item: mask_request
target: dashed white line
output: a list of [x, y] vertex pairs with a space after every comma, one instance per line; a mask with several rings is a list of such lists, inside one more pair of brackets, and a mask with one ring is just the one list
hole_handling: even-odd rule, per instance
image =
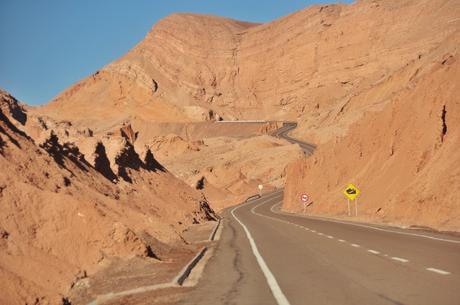
[[429, 267], [431, 268], [426, 268], [426, 270], [437, 273], [443, 275], [447, 275], [451, 274], [450, 272], [435, 268]]
[[407, 259], [402, 258], [398, 257], [394, 257], [394, 256], [390, 258], [396, 261], [402, 262], [405, 263], [410, 261]]
[[253, 238], [248, 229], [239, 219], [234, 213], [235, 210], [241, 207], [241, 205], [232, 209], [231, 212], [232, 215], [243, 228], [249, 241], [252, 251], [266, 279], [272, 293], [278, 305], [291, 305], [281, 289], [276, 279], [272, 273], [261, 255]]
[[315, 219], [327, 222], [331, 222], [360, 227], [381, 231], [397, 234], [399, 234], [417, 237], [430, 239], [435, 240], [452, 243], [460, 243], [460, 240], [456, 240], [436, 237], [427, 235], [398, 231], [387, 229], [372, 226], [368, 225], [349, 222], [337, 220], [331, 218], [316, 216], [312, 216], [298, 215], [293, 213], [281, 212], [274, 212], [277, 214], [281, 214], [289, 215], [294, 217], [307, 218]]
[[[266, 278], [272, 292], [279, 305], [289, 305], [289, 303], [278, 284], [276, 280], [258, 251], [256, 244], [246, 227], [233, 213], [238, 207], [236, 207], [230, 212], [233, 216], [243, 227], [250, 242], [254, 254]], [[330, 239], [334, 238], [333, 236], [325, 234], [291, 222], [256, 213], [255, 213], [254, 209], [267, 202], [262, 202], [261, 204], [257, 205], [251, 209], [251, 213], [258, 215], [297, 226], [311, 232], [316, 233], [320, 236], [324, 236]], [[443, 275], [447, 275], [452, 274], [448, 271], [430, 267], [425, 269], [428, 271]], [[404, 258], [393, 256], [390, 257], [388, 254], [381, 254], [385, 257], [389, 257], [393, 260], [404, 263], [410, 262], [409, 260]], [[378, 250], [367, 249], [367, 252], [377, 255], [381, 253]], [[379, 230], [392, 232], [401, 234], [405, 234], [405, 233], [370, 227], [370, 228]], [[359, 244], [351, 243], [352, 247], [358, 248], [362, 247]], [[414, 234], [406, 234], [407, 235], [412, 235], [429, 238], [429, 236]], [[339, 242], [345, 243], [347, 241], [343, 239], [338, 239]], [[443, 240], [438, 238], [433, 238], [431, 239]], [[450, 240], [444, 240], [445, 241], [453, 242]]]

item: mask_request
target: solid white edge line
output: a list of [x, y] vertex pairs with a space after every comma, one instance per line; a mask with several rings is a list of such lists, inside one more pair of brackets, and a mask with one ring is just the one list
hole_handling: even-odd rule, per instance
[[407, 259], [396, 257], [395, 258], [394, 256], [390, 258], [396, 261], [399, 261], [405, 263], [410, 261]]
[[447, 275], [451, 274], [450, 272], [435, 268], [429, 267], [431, 268], [426, 268], [426, 270], [437, 273], [443, 275]]
[[290, 304], [280, 287], [276, 279], [268, 267], [266, 263], [261, 255], [253, 238], [246, 226], [241, 222], [234, 212], [234, 211], [242, 206], [237, 206], [231, 210], [231, 214], [235, 219], [243, 228], [249, 241], [252, 251], [266, 279], [270, 289], [275, 299], [279, 305], [290, 305]]

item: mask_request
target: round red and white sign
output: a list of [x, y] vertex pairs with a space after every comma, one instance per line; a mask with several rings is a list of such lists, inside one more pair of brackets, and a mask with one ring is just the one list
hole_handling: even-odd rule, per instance
[[308, 195], [306, 194], [302, 194], [300, 197], [301, 201], [306, 202], [308, 201]]

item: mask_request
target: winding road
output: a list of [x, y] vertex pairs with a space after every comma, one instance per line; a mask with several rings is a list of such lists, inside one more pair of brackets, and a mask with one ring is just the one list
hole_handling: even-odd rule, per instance
[[291, 137], [288, 134], [289, 132], [297, 127], [297, 123], [293, 122], [284, 122], [282, 127], [276, 130], [272, 133], [273, 136], [282, 138], [292, 143], [295, 143], [299, 145], [304, 151], [306, 155], [312, 155], [315, 149], [316, 149], [316, 145], [309, 143], [304, 142]]
[[447, 235], [373, 225], [288, 214], [278, 211], [283, 195], [282, 190], [224, 211], [224, 228], [215, 252], [205, 267], [201, 280], [182, 304], [262, 304], [266, 305], [311, 304], [418, 304], [423, 305], [460, 304], [460, 239]]
[[[279, 190], [225, 210], [223, 214], [223, 230], [214, 254], [207, 263], [200, 281], [181, 304], [239, 304], [287, 305], [322, 304], [412, 304], [423, 305], [460, 304], [460, 238], [449, 235], [369, 224], [365, 224], [303, 215], [287, 214], [279, 210], [284, 192]], [[289, 138], [287, 133], [296, 126], [288, 122], [274, 134], [299, 144], [308, 155], [312, 153], [316, 146]]]

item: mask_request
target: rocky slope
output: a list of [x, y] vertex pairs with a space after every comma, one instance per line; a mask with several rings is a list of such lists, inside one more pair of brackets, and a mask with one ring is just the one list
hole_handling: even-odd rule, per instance
[[[130, 141], [129, 128], [122, 129], [119, 136], [114, 135], [109, 139], [92, 139], [91, 132], [81, 132], [80, 141], [86, 137], [88, 143], [93, 143], [90, 154], [83, 155], [75, 143], [67, 141], [70, 136], [80, 133], [69, 124], [57, 124], [39, 117], [30, 116], [12, 96], [2, 91], [0, 97], [0, 198], [2, 208], [0, 212], [0, 278], [3, 283], [0, 304], [59, 304], [63, 303], [71, 287], [80, 279], [91, 275], [105, 266], [113, 259], [137, 256], [153, 263], [168, 258], [158, 246], [163, 242], [181, 247], [186, 247], [180, 235], [190, 224], [213, 219], [214, 215], [201, 194], [173, 176], [155, 160], [149, 148], [142, 157], [138, 155]], [[39, 131], [40, 125], [42, 137], [33, 139], [25, 130]]]
[[[316, 5], [264, 25], [194, 14], [174, 14], [158, 22], [141, 42], [124, 56], [67, 89], [46, 105], [34, 108], [20, 105], [6, 92], [0, 94], [0, 202], [0, 279], [5, 285], [0, 302], [11, 304], [41, 304], [62, 302], [72, 283], [97, 271], [113, 258], [135, 255], [155, 263], [162, 258], [157, 246], [161, 242], [183, 246], [180, 235], [187, 225], [214, 217], [203, 195], [213, 200], [218, 208], [233, 204], [253, 191], [258, 182], [278, 187], [284, 184], [286, 163], [301, 158], [288, 169], [284, 210], [299, 211], [299, 193], [307, 192], [314, 201], [309, 212], [343, 216], [345, 209], [341, 190], [346, 183], [353, 182], [361, 188], [360, 209], [364, 219], [429, 226], [447, 230], [460, 230], [458, 152], [459, 76], [458, 51], [460, 27], [460, 3], [455, 0], [374, 0], [356, 2], [350, 5]], [[219, 125], [222, 119], [296, 120], [299, 126], [291, 135], [320, 145], [313, 158], [302, 159], [299, 147], [264, 135], [277, 127], [275, 123], [256, 125]]]
[[[158, 22], [141, 42], [124, 56], [68, 89], [40, 110], [63, 119], [85, 120], [87, 126], [92, 121], [137, 117], [158, 121], [206, 120], [220, 117], [227, 118], [294, 119], [299, 120], [298, 136], [318, 142], [323, 142], [337, 135], [343, 135], [348, 126], [360, 118], [364, 112], [387, 100], [392, 94], [404, 88], [404, 81], [394, 81], [393, 75], [411, 66], [419, 67], [427, 63], [429, 54], [451, 38], [459, 28], [459, 3], [454, 0], [419, 1], [411, 0], [359, 1], [351, 5], [333, 5], [313, 6], [266, 24], [251, 24], [219, 17], [190, 14], [174, 14]], [[374, 87], [382, 88], [375, 93]]]
[[[404, 89], [396, 93], [376, 109], [366, 112], [360, 120], [352, 125], [346, 134], [320, 146], [312, 158], [300, 160], [289, 167], [283, 207], [291, 211], [301, 211], [300, 197], [301, 192], [309, 194], [313, 203], [309, 208], [309, 213], [346, 216], [347, 204], [342, 191], [348, 183], [352, 182], [360, 188], [359, 207], [360, 218], [366, 220], [380, 221], [406, 225], [415, 225], [451, 231], [460, 231], [460, 155], [458, 149], [460, 145], [460, 104], [458, 99], [460, 88], [457, 80], [460, 79], [460, 55], [458, 47], [460, 43], [460, 34], [452, 37], [441, 48], [427, 55], [427, 63], [411, 73], [404, 71], [391, 76], [407, 84]], [[375, 88], [375, 93], [383, 88]], [[407, 66], [406, 70], [415, 69]]]
[[[54, 117], [73, 119], [76, 125], [96, 130], [115, 125], [121, 121], [138, 122], [140, 138], [149, 133], [149, 122], [183, 122], [226, 119], [255, 119], [296, 120], [299, 126], [291, 135], [316, 144], [334, 143], [348, 137], [359, 138], [366, 130], [357, 131], [355, 126], [374, 113], [376, 117], [409, 90], [415, 87], [431, 73], [432, 66], [455, 55], [460, 25], [460, 3], [454, 0], [374, 0], [356, 2], [350, 5], [316, 5], [265, 24], [246, 23], [219, 17], [190, 14], [174, 14], [158, 22], [141, 42], [124, 56], [68, 89], [43, 108], [33, 110]], [[336, 164], [347, 180], [354, 179], [355, 173], [345, 169], [345, 156], [334, 154], [328, 164]], [[184, 171], [177, 166], [174, 173], [191, 180], [195, 169], [201, 177], [206, 172], [205, 167]], [[277, 172], [295, 157], [291, 157], [275, 167]], [[434, 102], [416, 92], [415, 97], [429, 103]], [[176, 165], [174, 157], [166, 157], [164, 162]], [[418, 152], [417, 142], [407, 142]], [[139, 142], [143, 143], [153, 140], [147, 136]], [[378, 171], [369, 170], [368, 175], [378, 175]], [[402, 120], [395, 129], [404, 128]], [[361, 146], [365, 149], [368, 143], [362, 141]], [[223, 155], [221, 167], [227, 162]], [[409, 200], [419, 200], [418, 194]], [[425, 125], [413, 128], [426, 129]], [[386, 126], [391, 122], [381, 121]], [[263, 180], [263, 175], [254, 178]], [[402, 160], [401, 166], [408, 166]], [[204, 154], [194, 154], [203, 158]], [[231, 174], [228, 179], [236, 178]], [[406, 111], [402, 105], [400, 111]]]

